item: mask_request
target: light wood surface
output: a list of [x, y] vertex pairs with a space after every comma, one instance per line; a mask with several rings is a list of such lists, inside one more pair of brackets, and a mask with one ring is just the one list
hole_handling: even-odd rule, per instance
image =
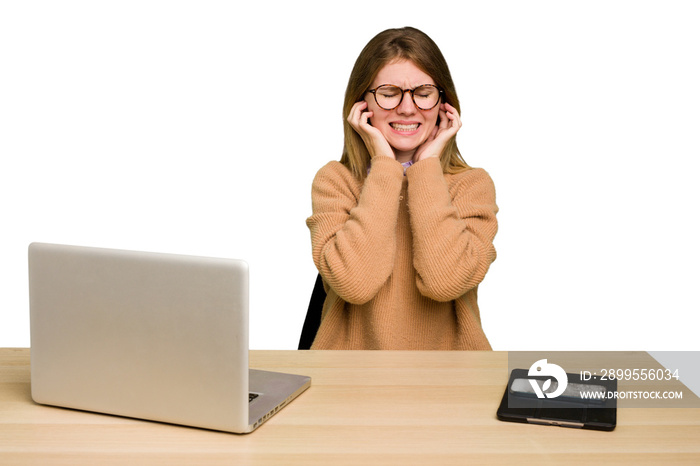
[[0, 465], [26, 464], [99, 465], [173, 464], [389, 465], [516, 464], [700, 464], [700, 408], [618, 408], [618, 426], [612, 433], [501, 422], [495, 416], [508, 376], [506, 352], [341, 352], [309, 351], [251, 351], [251, 367], [312, 376], [312, 387], [252, 434], [238, 435], [36, 405], [30, 398], [29, 349], [0, 349]]

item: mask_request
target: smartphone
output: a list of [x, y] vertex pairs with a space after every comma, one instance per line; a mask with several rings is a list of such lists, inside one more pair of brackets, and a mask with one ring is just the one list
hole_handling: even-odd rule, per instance
[[[615, 397], [606, 398], [606, 395], [617, 392], [617, 380], [602, 380], [598, 377], [592, 377], [588, 380], [581, 380], [580, 375], [567, 373], [567, 386], [561, 394], [555, 398], [539, 398], [532, 383], [538, 384], [540, 394], [546, 390], [550, 393], [556, 392], [557, 382], [545, 377], [530, 377], [526, 369], [515, 369], [510, 373], [509, 381], [497, 412], [497, 418], [502, 421], [526, 423], [608, 431], [612, 431], [616, 426], [616, 417], [617, 401]], [[581, 395], [585, 392], [586, 396]]]

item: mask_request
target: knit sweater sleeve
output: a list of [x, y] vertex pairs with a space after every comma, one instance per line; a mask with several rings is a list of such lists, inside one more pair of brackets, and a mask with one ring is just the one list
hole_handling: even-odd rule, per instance
[[416, 284], [422, 295], [438, 301], [455, 300], [480, 283], [496, 257], [493, 241], [497, 230], [495, 192], [493, 182], [484, 169], [473, 169], [454, 175], [444, 175], [438, 159], [426, 159], [408, 169], [408, 194], [414, 245], [414, 264], [417, 276]]
[[394, 262], [399, 198], [403, 176], [403, 169], [399, 163], [387, 157], [376, 157], [372, 162], [372, 168], [363, 184], [355, 179], [346, 167], [337, 162], [330, 162], [318, 172], [312, 184], [312, 215], [306, 222], [310, 230], [314, 263], [327, 284], [344, 300], [353, 304], [364, 304], [373, 298], [391, 274]]

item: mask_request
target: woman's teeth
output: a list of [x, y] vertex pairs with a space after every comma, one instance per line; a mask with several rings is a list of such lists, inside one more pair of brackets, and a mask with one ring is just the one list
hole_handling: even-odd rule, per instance
[[398, 131], [402, 131], [406, 132], [415, 131], [419, 127], [418, 123], [408, 125], [395, 123], [390, 123], [390, 126], [394, 129]]

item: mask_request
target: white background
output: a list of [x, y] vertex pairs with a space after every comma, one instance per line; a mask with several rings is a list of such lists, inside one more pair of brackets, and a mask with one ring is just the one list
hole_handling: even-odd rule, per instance
[[0, 10], [0, 346], [29, 346], [26, 246], [38, 241], [247, 259], [251, 267], [251, 348], [294, 349], [296, 345], [316, 273], [305, 219], [311, 214], [310, 185], [316, 171], [329, 160], [339, 160], [342, 146], [341, 105], [353, 61], [370, 38], [385, 28], [414, 25], [436, 40], [451, 67], [461, 101], [464, 125], [457, 140], [469, 164], [487, 169], [496, 183], [499, 211], [498, 256], [479, 292], [484, 328], [495, 350], [696, 350], [698, 313], [700, 126], [700, 4], [690, 1], [650, 1], [310, 2], [118, 1], [3, 1]]

